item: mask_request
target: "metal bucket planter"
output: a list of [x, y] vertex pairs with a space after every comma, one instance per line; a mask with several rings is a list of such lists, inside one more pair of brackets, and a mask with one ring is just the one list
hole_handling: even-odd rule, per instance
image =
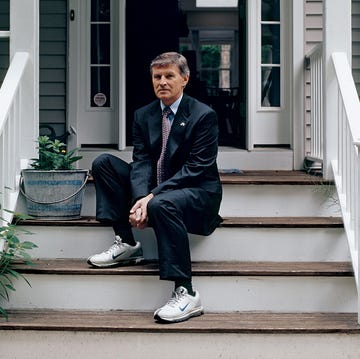
[[84, 190], [88, 176], [88, 170], [58, 170], [50, 171], [26, 169], [22, 171], [20, 186], [20, 190], [26, 199], [27, 208], [28, 214], [39, 219], [57, 220], [78, 219], [80, 215]]

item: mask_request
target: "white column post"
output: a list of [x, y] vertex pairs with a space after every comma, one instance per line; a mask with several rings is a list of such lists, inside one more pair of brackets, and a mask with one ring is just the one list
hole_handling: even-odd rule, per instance
[[304, 2], [302, 1], [293, 0], [292, 5], [292, 44], [293, 48], [292, 67], [292, 113], [293, 123], [292, 128], [294, 159], [293, 169], [302, 169], [304, 160], [304, 140], [305, 136], [304, 101], [304, 45], [305, 41], [304, 36]]
[[29, 64], [30, 68], [25, 73], [26, 78], [24, 84], [21, 89], [21, 101], [23, 101], [24, 111], [20, 115], [21, 129], [24, 140], [21, 144], [20, 155], [22, 159], [28, 159], [36, 156], [35, 141], [39, 132], [39, 25], [39, 0], [10, 0], [10, 62], [15, 53], [20, 51], [28, 53], [30, 58]]
[[324, 140], [324, 161], [323, 166], [324, 174], [324, 178], [331, 179], [333, 176], [331, 169], [331, 160], [336, 159], [338, 143], [337, 138], [338, 127], [337, 124], [337, 107], [338, 97], [335, 74], [331, 56], [335, 52], [345, 52], [351, 65], [351, 0], [324, 0], [323, 5], [323, 96]]

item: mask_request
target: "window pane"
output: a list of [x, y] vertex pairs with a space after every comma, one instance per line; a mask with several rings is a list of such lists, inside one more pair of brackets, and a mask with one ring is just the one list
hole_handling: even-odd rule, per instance
[[10, 24], [9, 17], [9, 12], [10, 0], [0, 0], [0, 31], [8, 31], [9, 29], [9, 22]]
[[262, 67], [262, 81], [261, 102], [262, 107], [280, 107], [280, 67]]
[[262, 24], [261, 27], [261, 48], [262, 64], [280, 64], [280, 25], [274, 25]]
[[91, 5], [91, 21], [96, 22], [109, 22], [110, 20], [110, 0], [92, 0]]
[[91, 24], [91, 64], [110, 64], [110, 25], [108, 24], [103, 25], [95, 24]]
[[220, 65], [220, 58], [221, 60], [220, 53], [220, 45], [202, 45], [201, 48], [201, 67], [204, 68], [218, 68]]
[[262, 13], [261, 17], [262, 21], [280, 21], [280, 0], [262, 0], [261, 7], [261, 11]]
[[110, 107], [110, 67], [92, 67], [91, 70], [91, 107]]

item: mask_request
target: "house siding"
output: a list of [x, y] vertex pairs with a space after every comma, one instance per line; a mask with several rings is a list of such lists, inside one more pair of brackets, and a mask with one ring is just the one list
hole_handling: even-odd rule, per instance
[[[322, 12], [323, 0], [304, 0], [305, 8], [305, 42], [304, 46], [305, 54], [307, 54], [313, 47], [322, 42], [323, 38], [323, 16]], [[352, 71], [358, 94], [360, 94], [360, 0], [352, 0]], [[307, 68], [305, 76], [305, 153], [310, 154], [310, 73]]]
[[[39, 109], [40, 107], [39, 119], [41, 124], [47, 124], [53, 127], [57, 136], [61, 135], [65, 132], [66, 124], [66, 91], [67, 47], [67, 0], [40, 0], [40, 88]], [[4, 38], [0, 38], [0, 84], [2, 83], [9, 65], [9, 39]], [[0, 30], [4, 31], [9, 30], [9, 0], [0, 0]]]
[[[323, 17], [322, 0], [304, 0], [305, 16], [304, 15], [305, 22], [304, 27], [305, 31], [304, 38], [305, 39], [304, 48], [305, 54], [306, 54], [317, 45], [322, 42], [323, 38]], [[310, 124], [310, 73], [309, 69], [306, 69], [305, 72], [305, 118], [305, 154], [308, 155], [310, 154], [310, 133], [311, 129]]]
[[57, 136], [61, 135], [65, 132], [66, 126], [66, 98], [67, 58], [67, 0], [40, 0], [40, 97], [39, 101], [40, 113], [40, 124], [46, 124], [52, 127], [55, 131]]

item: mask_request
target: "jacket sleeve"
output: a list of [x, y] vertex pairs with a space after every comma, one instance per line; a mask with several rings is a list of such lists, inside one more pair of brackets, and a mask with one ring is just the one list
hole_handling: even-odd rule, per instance
[[132, 194], [133, 201], [134, 201], [149, 194], [151, 189], [153, 186], [153, 161], [151, 157], [149, 140], [145, 137], [149, 135], [144, 131], [143, 126], [140, 121], [141, 116], [139, 116], [138, 112], [135, 111], [133, 129], [133, 161], [131, 164], [131, 173], [130, 177]]

